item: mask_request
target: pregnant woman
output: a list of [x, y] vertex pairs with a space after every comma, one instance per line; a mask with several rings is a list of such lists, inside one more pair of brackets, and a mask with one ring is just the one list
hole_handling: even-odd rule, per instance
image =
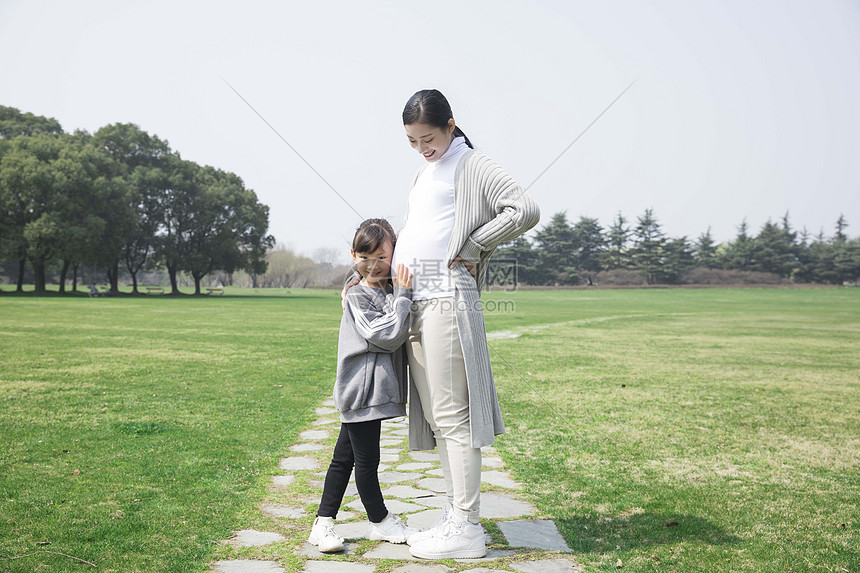
[[410, 374], [409, 407], [409, 443], [412, 450], [438, 449], [449, 500], [440, 519], [431, 529], [409, 537], [412, 555], [424, 559], [479, 558], [486, 554], [485, 535], [478, 518], [481, 477], [481, 447], [490, 445], [504, 429], [492, 375], [480, 297], [490, 256], [500, 243], [514, 239], [539, 223], [539, 208], [521, 187], [486, 155], [472, 149], [470, 141], [456, 125], [447, 99], [437, 90], [420, 90], [409, 99], [402, 114], [408, 142], [426, 161], [412, 183], [404, 226], [398, 237], [391, 268], [406, 264], [413, 272], [412, 321], [406, 345]]

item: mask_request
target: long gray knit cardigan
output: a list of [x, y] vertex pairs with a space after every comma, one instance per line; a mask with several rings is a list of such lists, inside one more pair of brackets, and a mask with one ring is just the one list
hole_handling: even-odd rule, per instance
[[[499, 243], [512, 240], [536, 225], [540, 218], [539, 208], [518, 184], [494, 162], [482, 153], [470, 149], [460, 158], [454, 175], [455, 224], [446, 253], [448, 267], [456, 256], [477, 264], [477, 282], [461, 262], [449, 271], [455, 286], [454, 299], [459, 336], [464, 353], [469, 396], [471, 441], [474, 448], [493, 444], [494, 436], [505, 432], [492, 375], [483, 314], [480, 304], [480, 294], [485, 278], [488, 261]], [[414, 380], [409, 374], [409, 447], [413, 450], [429, 450], [436, 446], [429, 423], [425, 420]], [[417, 172], [413, 185], [426, 165]], [[407, 208], [406, 219], [410, 216]]]

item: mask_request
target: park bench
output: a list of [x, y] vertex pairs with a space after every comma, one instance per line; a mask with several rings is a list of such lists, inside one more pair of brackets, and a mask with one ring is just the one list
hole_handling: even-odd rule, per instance
[[206, 294], [209, 296], [213, 295], [217, 295], [219, 296], [223, 295], [223, 288], [217, 287], [206, 287]]
[[146, 294], [148, 295], [159, 294], [163, 294], [165, 290], [161, 287], [157, 287], [149, 286], [151, 287], [146, 287]]

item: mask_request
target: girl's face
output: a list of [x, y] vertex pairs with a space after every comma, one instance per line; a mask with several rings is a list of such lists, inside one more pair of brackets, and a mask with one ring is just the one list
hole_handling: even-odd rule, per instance
[[390, 276], [391, 261], [393, 253], [393, 247], [390, 240], [385, 240], [375, 252], [369, 253], [350, 251], [355, 265], [358, 271], [368, 286], [379, 288], [383, 288]]
[[455, 126], [453, 118], [448, 120], [448, 125], [444, 128], [436, 127], [423, 123], [417, 123], [405, 125], [407, 137], [411, 146], [424, 156], [428, 162], [434, 162], [441, 158], [447, 150], [454, 136], [452, 136]]

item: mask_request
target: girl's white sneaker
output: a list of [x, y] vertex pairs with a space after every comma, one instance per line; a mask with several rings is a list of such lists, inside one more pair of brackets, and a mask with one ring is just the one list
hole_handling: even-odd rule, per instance
[[418, 530], [408, 526], [395, 514], [389, 512], [385, 519], [379, 523], [370, 523], [370, 527], [368, 535], [368, 539], [373, 540], [382, 540], [398, 544], [406, 543], [409, 536], [418, 532]]
[[334, 529], [334, 520], [330, 517], [323, 517], [319, 516], [315, 519], [308, 541], [311, 544], [317, 546], [320, 552], [325, 553], [338, 552], [344, 550], [344, 539], [337, 535]]
[[443, 514], [435, 523], [431, 528], [425, 531], [419, 531], [409, 536], [406, 543], [411, 546], [415, 543], [433, 537], [444, 525], [453, 513], [451, 503], [446, 503], [443, 507]]

